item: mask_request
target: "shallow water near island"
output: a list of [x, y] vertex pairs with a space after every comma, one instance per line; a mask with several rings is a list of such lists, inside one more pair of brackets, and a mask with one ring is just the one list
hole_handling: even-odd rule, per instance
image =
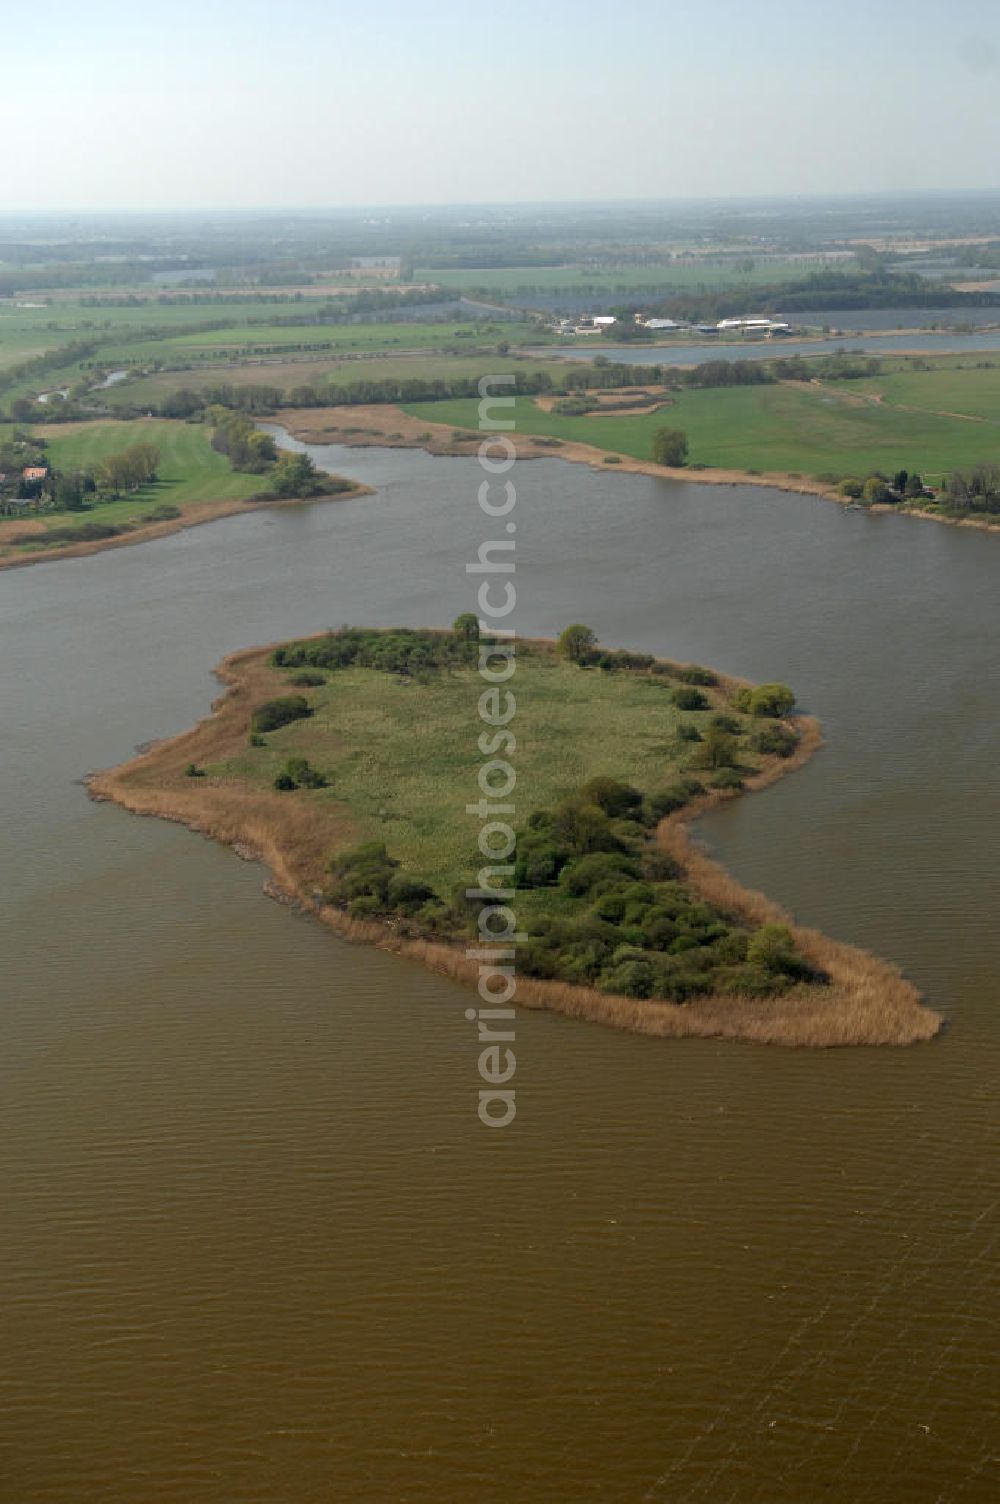
[[442, 625], [473, 603], [465, 567], [484, 535], [475, 462], [407, 452], [310, 447], [318, 460], [379, 488], [377, 496], [239, 516], [133, 548], [6, 573], [0, 580], [7, 894], [0, 910], [4, 1316], [0, 1356], [0, 1498], [22, 1504], [554, 1499], [985, 1504], [998, 1484], [987, 1426], [995, 1286], [1000, 826], [997, 778], [1000, 538], [760, 489], [699, 487], [539, 460], [518, 465], [518, 631], [547, 636], [582, 618], [608, 641], [790, 683], [825, 726], [826, 746], [804, 770], [704, 821], [700, 834], [735, 872], [822, 928], [897, 960], [950, 1022], [938, 1042], [910, 1050], [811, 1052], [639, 1038], [537, 1012], [518, 1015], [517, 1123], [500, 1134], [479, 1127], [468, 992], [406, 961], [348, 944], [261, 896], [261, 870], [183, 829], [89, 803], [76, 779], [207, 713], [216, 661], [235, 648], [346, 623]]

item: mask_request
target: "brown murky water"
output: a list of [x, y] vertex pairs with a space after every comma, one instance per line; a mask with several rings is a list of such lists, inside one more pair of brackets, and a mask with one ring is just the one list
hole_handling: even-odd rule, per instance
[[227, 649], [345, 622], [445, 622], [470, 604], [463, 564], [480, 537], [473, 463], [375, 451], [338, 456], [341, 467], [384, 487], [378, 498], [240, 518], [138, 548], [0, 577], [5, 893], [0, 907], [3, 1239], [0, 1350], [0, 1496], [6, 1504], [304, 1504], [308, 1501], [702, 1500], [717, 1504], [982, 1504], [995, 1498], [996, 1108], [1000, 1031], [997, 538], [848, 512], [802, 497], [602, 476], [552, 461], [520, 467], [519, 629], [547, 634], [582, 616], [610, 640], [793, 682], [827, 727], [828, 746], [804, 772], [710, 820], [704, 835], [737, 871], [824, 928], [892, 955], [951, 1019], [947, 1035], [916, 1051], [792, 1053], [747, 1046], [637, 1039], [543, 1014], [518, 1017], [519, 1115], [511, 1130], [490, 1135], [475, 1119], [475, 1051], [462, 990], [401, 960], [348, 946], [260, 896], [261, 871], [183, 830], [89, 803], [74, 779], [203, 714], [214, 689], [208, 670]]

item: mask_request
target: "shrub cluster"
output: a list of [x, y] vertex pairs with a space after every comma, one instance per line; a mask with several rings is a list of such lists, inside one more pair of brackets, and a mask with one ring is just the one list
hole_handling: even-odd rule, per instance
[[949, 478], [945, 499], [949, 507], [960, 512], [981, 512], [993, 515], [1000, 513], [1000, 467], [992, 463], [980, 463], [966, 471], [955, 471]]
[[302, 669], [289, 674], [289, 683], [302, 687], [318, 687], [324, 685], [327, 681], [326, 674], [312, 669]]
[[326, 787], [328, 783], [326, 776], [312, 766], [305, 757], [291, 757], [286, 762], [283, 769], [274, 779], [274, 788], [280, 791], [290, 791], [301, 788], [313, 789]]
[[755, 716], [780, 719], [790, 714], [795, 704], [795, 695], [789, 687], [782, 683], [765, 683], [752, 688], [747, 687], [736, 690], [732, 697], [733, 703], [736, 708]]
[[330, 865], [331, 878], [326, 895], [328, 901], [346, 910], [354, 918], [382, 918], [395, 915], [421, 920], [426, 928], [434, 930], [440, 926], [446, 907], [430, 885], [401, 871], [399, 862], [388, 855], [385, 845], [376, 841], [360, 845], [335, 857]]
[[219, 406], [208, 409], [206, 416], [213, 426], [212, 446], [228, 457], [234, 470], [256, 473], [265, 472], [277, 459], [277, 450], [272, 436], [256, 428], [250, 417], [243, 413]]
[[798, 737], [790, 728], [779, 723], [764, 726], [752, 735], [751, 744], [754, 751], [767, 756], [777, 756], [783, 759], [790, 757], [798, 746]]
[[48, 529], [44, 535], [27, 535], [23, 538], [15, 538], [14, 542], [29, 541], [45, 544], [101, 541], [115, 537], [130, 530], [129, 524], [116, 524], [93, 521], [89, 521], [73, 526], [59, 526]]
[[403, 674], [458, 665], [472, 661], [478, 650], [475, 640], [457, 631], [450, 633], [404, 628], [385, 631], [345, 627], [316, 640], [294, 643], [277, 648], [272, 655], [271, 663], [276, 667], [332, 670], [356, 666]]
[[[647, 830], [664, 808], [685, 800], [683, 787], [658, 799], [644, 799], [637, 789], [609, 778], [596, 778], [555, 807], [535, 812], [518, 842], [514, 878], [520, 889], [551, 889], [554, 900], [532, 917], [532, 938], [520, 953], [520, 968], [529, 975], [595, 987], [611, 993], [681, 1002], [711, 991], [763, 997], [781, 992], [800, 980], [819, 980], [797, 953], [790, 932], [780, 926], [751, 931], [697, 897], [683, 882], [677, 864], [651, 844]], [[722, 772], [740, 781], [734, 768]]]
[[275, 730], [285, 725], [310, 716], [312, 712], [306, 698], [301, 695], [291, 695], [273, 699], [262, 704], [254, 711], [251, 720], [251, 732], [261, 734]]

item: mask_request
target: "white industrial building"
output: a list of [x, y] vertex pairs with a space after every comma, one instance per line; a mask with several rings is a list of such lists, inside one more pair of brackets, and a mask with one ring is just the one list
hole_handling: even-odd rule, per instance
[[719, 332], [739, 332], [781, 334], [790, 332], [791, 327], [788, 322], [757, 317], [723, 319], [719, 321], [716, 326]]

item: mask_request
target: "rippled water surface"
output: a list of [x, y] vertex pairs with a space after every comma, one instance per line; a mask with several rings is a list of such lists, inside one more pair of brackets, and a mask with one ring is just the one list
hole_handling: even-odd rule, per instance
[[702, 1500], [715, 1504], [984, 1504], [997, 1496], [992, 1375], [996, 1297], [996, 1089], [1000, 1019], [997, 538], [757, 489], [686, 486], [543, 461], [519, 466], [519, 630], [550, 635], [579, 617], [616, 642], [792, 683], [825, 725], [828, 743], [807, 769], [715, 816], [702, 832], [737, 872], [824, 928], [893, 956], [950, 1019], [943, 1039], [915, 1050], [813, 1053], [635, 1038], [540, 1013], [518, 1016], [518, 1121], [493, 1135], [477, 1124], [475, 1055], [463, 990], [402, 960], [345, 944], [261, 896], [261, 871], [185, 830], [89, 803], [76, 779], [203, 715], [215, 690], [210, 668], [232, 648], [349, 622], [443, 624], [472, 603], [463, 565], [482, 537], [474, 462], [391, 451], [318, 451], [319, 457], [381, 488], [373, 498], [242, 516], [142, 546], [0, 575], [0, 701], [4, 734], [0, 1194], [3, 1216], [0, 1358], [0, 1496], [6, 1504], [301, 1504], [305, 1501]]

